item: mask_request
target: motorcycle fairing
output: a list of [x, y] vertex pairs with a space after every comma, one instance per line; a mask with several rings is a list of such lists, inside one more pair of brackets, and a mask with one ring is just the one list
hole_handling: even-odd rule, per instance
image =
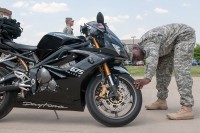
[[[55, 92], [47, 90], [35, 93], [36, 94], [32, 96], [27, 98], [18, 98], [18, 100], [15, 105], [15, 107], [25, 108], [29, 108], [57, 110], [66, 110], [83, 111], [85, 106], [84, 91], [85, 91], [89, 82], [93, 76], [93, 75], [97, 70], [99, 65], [113, 58], [110, 56], [98, 53], [92, 53], [88, 51], [80, 50], [69, 50], [68, 52], [70, 56], [71, 54], [76, 55], [75, 61], [76, 59], [80, 62], [78, 62], [74, 65], [66, 69], [59, 68], [59, 67], [63, 62], [62, 63], [63, 58], [61, 58], [55, 62], [53, 60], [56, 58], [53, 56], [58, 55], [59, 52], [56, 51], [52, 57], [46, 57], [49, 58], [49, 59], [40, 63], [42, 67], [46, 68], [51, 74], [53, 76], [59, 87], [57, 88]], [[83, 71], [83, 73], [79, 75], [76, 71], [72, 71], [72, 67]], [[93, 62], [89, 62], [92, 58]], [[36, 69], [37, 65], [33, 67]], [[60, 106], [60, 108], [57, 107]], [[81, 60], [78, 59], [80, 58]]]

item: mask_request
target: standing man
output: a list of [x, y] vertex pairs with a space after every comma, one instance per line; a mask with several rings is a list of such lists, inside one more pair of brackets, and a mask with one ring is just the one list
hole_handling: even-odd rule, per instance
[[65, 19], [66, 25], [66, 26], [63, 31], [63, 33], [65, 33], [67, 35], [73, 35], [73, 29], [71, 28], [74, 24], [74, 20], [71, 18], [69, 17]]
[[180, 120], [193, 119], [194, 117], [192, 110], [192, 108], [194, 101], [192, 93], [192, 89], [193, 81], [190, 72], [192, 63], [193, 55], [194, 48], [196, 40], [195, 31], [190, 27], [184, 24], [170, 24], [155, 28], [149, 31], [142, 36], [139, 42], [139, 45], [133, 47], [133, 61], [143, 60], [146, 55], [146, 69], [145, 74], [143, 79], [139, 79], [135, 81], [135, 87], [142, 90], [142, 87], [150, 82], [156, 72], [156, 77], [157, 83], [156, 87], [158, 91], [157, 96], [158, 100], [150, 105], [144, 106], [148, 110], [167, 110], [168, 108], [166, 100], [168, 96], [168, 86], [171, 80], [171, 76], [174, 69], [176, 82], [177, 82], [178, 89], [180, 96], [180, 104], [182, 105], [181, 109], [177, 112], [168, 114], [167, 117], [169, 119], [176, 120]]

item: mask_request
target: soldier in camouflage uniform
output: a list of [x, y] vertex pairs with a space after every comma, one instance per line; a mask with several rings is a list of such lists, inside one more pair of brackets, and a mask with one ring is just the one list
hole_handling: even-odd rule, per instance
[[181, 119], [193, 119], [194, 116], [192, 111], [192, 107], [194, 103], [192, 92], [192, 87], [193, 81], [190, 73], [192, 62], [194, 48], [196, 40], [195, 31], [190, 27], [184, 24], [169, 24], [159, 27], [155, 28], [149, 31], [142, 36], [139, 42], [139, 46], [133, 46], [133, 60], [139, 60], [144, 59], [144, 56], [146, 56], [146, 68], [145, 72], [144, 79], [139, 79], [134, 82], [135, 86], [140, 89], [145, 85], [149, 83], [156, 72], [157, 83], [156, 87], [158, 91], [157, 95], [158, 99], [157, 101], [150, 105], [145, 106], [146, 109], [153, 110], [157, 110], [159, 109], [164, 110], [168, 109], [166, 99], [168, 96], [168, 86], [171, 80], [171, 76], [174, 69], [174, 71], [180, 97], [180, 104], [182, 105], [181, 109], [177, 112], [168, 114], [167, 117], [174, 120]]
[[72, 27], [74, 24], [74, 20], [71, 18], [67, 18], [65, 19], [66, 25], [67, 26], [63, 29], [63, 33], [65, 33], [67, 35], [73, 35], [73, 31]]

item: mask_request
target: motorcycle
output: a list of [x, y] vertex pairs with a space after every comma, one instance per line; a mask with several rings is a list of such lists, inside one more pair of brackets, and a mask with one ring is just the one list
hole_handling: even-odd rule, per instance
[[133, 84], [134, 80], [130, 75], [128, 71], [124, 68], [122, 64], [128, 57], [127, 53], [118, 37], [114, 34], [104, 22], [104, 18], [102, 13], [98, 13], [96, 21], [89, 22], [80, 28], [85, 37], [79, 38], [61, 33], [57, 32], [51, 32], [43, 36], [37, 46], [30, 46], [16, 43], [9, 40], [1, 40], [0, 47], [1, 56], [0, 61], [0, 119], [4, 118], [14, 107], [21, 108], [43, 109], [50, 110], [61, 110], [84, 111], [86, 105], [91, 115], [99, 122], [107, 126], [114, 126], [114, 127], [126, 125], [136, 118], [140, 111], [142, 103], [142, 98], [141, 91], [135, 88]]

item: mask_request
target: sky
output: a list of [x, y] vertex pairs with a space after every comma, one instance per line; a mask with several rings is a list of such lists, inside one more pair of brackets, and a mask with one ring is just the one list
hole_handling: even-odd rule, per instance
[[96, 20], [96, 16], [98, 12], [103, 12], [105, 19], [105, 21], [113, 32], [121, 39], [132, 39], [132, 37], [139, 38], [147, 31], [158, 26], [160, 26], [171, 23], [183, 23], [188, 25], [194, 28], [196, 32], [197, 43], [200, 43], [200, 19], [199, 15], [200, 11], [200, 0], [0, 0], [0, 7], [9, 9], [13, 13], [12, 17], [21, 23], [23, 30], [22, 36], [13, 41], [20, 43], [31, 45], [37, 45], [40, 40], [42, 36], [49, 32], [62, 32], [65, 26], [65, 17], [71, 17], [76, 21], [73, 27], [75, 36], [81, 35], [80, 30], [80, 26], [87, 22]]

